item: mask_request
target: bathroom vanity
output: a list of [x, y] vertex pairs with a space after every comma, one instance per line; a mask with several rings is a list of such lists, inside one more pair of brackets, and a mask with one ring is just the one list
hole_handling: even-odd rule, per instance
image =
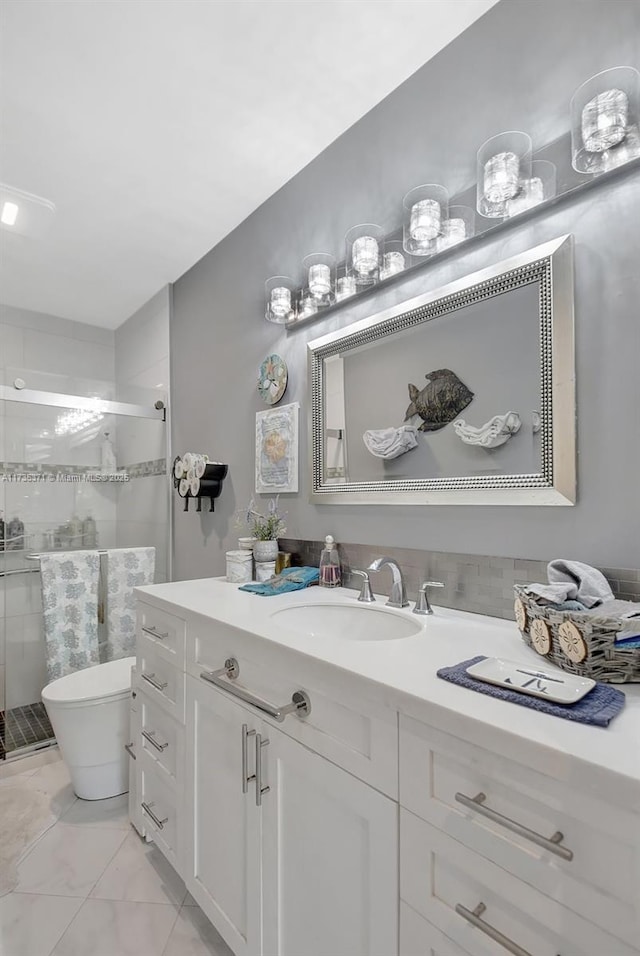
[[313, 589], [266, 599], [247, 593], [218, 578], [139, 588], [137, 662], [132, 704], [132, 820], [165, 855], [236, 956], [608, 956], [638, 956], [640, 943], [640, 688], [626, 686], [627, 706], [607, 730], [574, 724], [451, 685], [437, 678], [435, 670], [481, 653], [539, 665], [540, 659], [522, 643], [514, 623], [439, 608], [431, 618], [385, 608], [383, 597], [373, 605], [358, 605], [356, 591]]

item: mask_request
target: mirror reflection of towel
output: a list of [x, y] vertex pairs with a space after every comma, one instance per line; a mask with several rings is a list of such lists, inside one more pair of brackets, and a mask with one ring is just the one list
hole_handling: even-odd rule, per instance
[[393, 459], [415, 448], [418, 443], [416, 435], [418, 430], [416, 426], [410, 425], [403, 425], [399, 427], [365, 431], [363, 435], [363, 440], [370, 453], [376, 457], [387, 459]]

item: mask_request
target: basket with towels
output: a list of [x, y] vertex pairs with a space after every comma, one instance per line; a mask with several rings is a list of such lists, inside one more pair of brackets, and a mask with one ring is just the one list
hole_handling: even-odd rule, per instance
[[608, 583], [600, 571], [580, 562], [563, 559], [557, 559], [549, 563], [547, 570], [549, 580], [547, 584], [515, 585], [515, 619], [525, 642], [541, 655], [565, 671], [609, 683], [640, 682], [640, 603], [616, 600]]

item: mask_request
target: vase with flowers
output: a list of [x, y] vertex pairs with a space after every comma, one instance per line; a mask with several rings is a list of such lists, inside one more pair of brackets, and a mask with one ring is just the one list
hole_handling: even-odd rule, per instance
[[266, 515], [256, 509], [254, 498], [250, 501], [244, 516], [244, 521], [252, 536], [256, 539], [253, 546], [254, 559], [258, 562], [275, 561], [279, 550], [278, 537], [286, 532], [284, 521], [285, 515], [279, 512], [278, 496], [269, 500]]

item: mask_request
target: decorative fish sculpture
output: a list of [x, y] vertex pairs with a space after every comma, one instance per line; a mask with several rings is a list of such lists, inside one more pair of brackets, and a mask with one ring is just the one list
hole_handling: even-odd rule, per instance
[[426, 374], [427, 384], [421, 391], [413, 384], [407, 385], [411, 402], [405, 413], [405, 421], [417, 415], [424, 420], [419, 427], [419, 431], [437, 431], [453, 421], [475, 396], [451, 369], [439, 369]]

